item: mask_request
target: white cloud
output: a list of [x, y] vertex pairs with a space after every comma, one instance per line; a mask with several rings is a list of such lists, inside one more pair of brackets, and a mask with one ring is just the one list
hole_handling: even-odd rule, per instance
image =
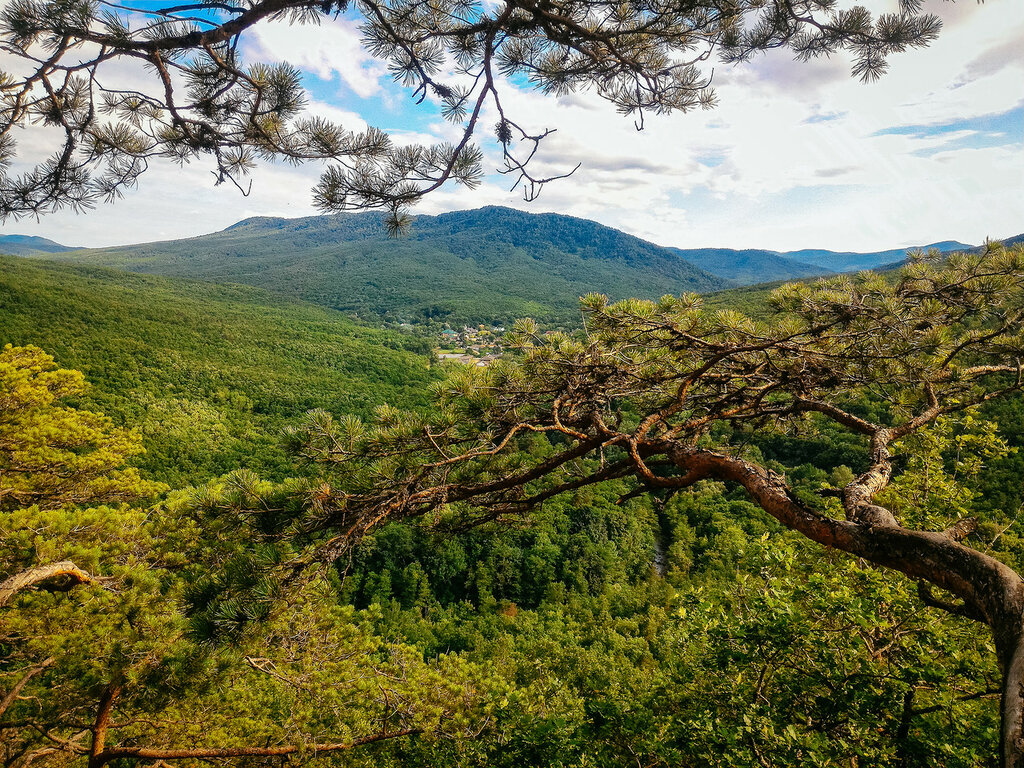
[[325, 19], [319, 24], [291, 25], [283, 21], [267, 23], [253, 29], [245, 49], [247, 60], [284, 61], [326, 80], [332, 80], [336, 76], [356, 95], [364, 99], [380, 95], [382, 91], [381, 81], [387, 74], [386, 65], [370, 56], [362, 47], [356, 21], [347, 17]]
[[365, 131], [368, 123], [358, 113], [335, 106], [322, 101], [312, 100], [307, 103], [305, 110], [305, 114], [323, 118], [340, 125], [350, 131]]

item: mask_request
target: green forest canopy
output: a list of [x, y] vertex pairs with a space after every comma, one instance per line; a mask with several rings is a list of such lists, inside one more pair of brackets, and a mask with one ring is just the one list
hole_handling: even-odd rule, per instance
[[[779, 764], [832, 764], [853, 758], [876, 765], [987, 765], [998, 745], [999, 668], [980, 624], [926, 609], [904, 580], [833, 552], [815, 550], [768, 518], [735, 486], [709, 481], [679, 493], [640, 493], [627, 478], [574, 490], [547, 501], [528, 527], [492, 526], [438, 534], [461, 516], [397, 522], [372, 530], [343, 563], [346, 577], [310, 565], [313, 580], [281, 581], [278, 568], [316, 548], [316, 509], [329, 509], [341, 484], [307, 466], [310, 479], [275, 485], [243, 471], [192, 492], [176, 493], [150, 513], [145, 504], [50, 508], [16, 505], [3, 511], [4, 576], [71, 560], [89, 579], [65, 596], [69, 576], [38, 582], [47, 589], [18, 593], [0, 623], [5, 658], [0, 685], [27, 695], [0, 717], [8, 758], [74, 763], [96, 738], [87, 725], [110, 699], [116, 713], [97, 761], [142, 757], [140, 743], [155, 751], [326, 747], [315, 760], [341, 765], [619, 765], [636, 757], [653, 765], [755, 764], [766, 757]], [[896, 449], [899, 475], [881, 499], [905, 520], [978, 516], [972, 538], [1015, 565], [1021, 548], [1012, 516], [1021, 503], [1019, 446], [1024, 432], [1018, 400], [942, 420]], [[217, 337], [258, 338], [275, 324], [258, 324], [267, 307], [259, 291], [26, 264], [20, 278], [44, 301], [47, 287], [64, 276], [81, 287], [65, 307], [134, 301], [154, 308], [192, 293], [196, 316], [153, 311], [139, 339], [199, 363], [219, 353]], [[757, 429], [749, 435], [745, 455], [784, 469], [795, 494], [807, 504], [871, 467], [866, 443], [854, 434], [819, 423], [814, 429]], [[69, 315], [52, 333], [99, 373], [120, 347], [103, 324], [78, 323]], [[274, 320], [315, 318], [342, 336], [355, 331], [336, 316], [298, 305], [278, 310]], [[327, 396], [334, 382], [294, 376], [287, 402]], [[99, 377], [89, 398], [65, 392], [80, 403], [117, 403], [122, 379]], [[143, 459], [165, 478], [220, 470], [216, 467], [172, 467], [177, 454]], [[545, 460], [559, 445], [538, 437], [519, 445], [515, 460]], [[168, 384], [168, 370], [142, 367], [135, 380], [143, 393]], [[271, 363], [231, 384], [267, 394]], [[27, 723], [43, 724], [72, 746], [60, 747]], [[398, 338], [366, 330], [367, 345]], [[201, 311], [215, 307], [227, 314], [215, 323]], [[597, 470], [596, 460], [582, 459], [576, 471]], [[70, 644], [68, 626], [89, 628]], [[376, 415], [402, 430], [392, 411]], [[171, 368], [186, 386], [189, 367]], [[48, 419], [45, 403], [33, 418]]]
[[139, 276], [111, 270], [63, 265], [0, 256], [0, 344], [35, 344], [55, 355], [62, 365], [82, 370], [92, 386], [76, 401], [141, 430], [147, 451], [140, 464], [151, 476], [178, 486], [201, 481], [245, 466], [271, 479], [281, 479], [292, 470], [280, 444], [279, 431], [314, 407], [367, 416], [383, 400], [406, 407], [423, 406], [428, 402], [427, 387], [438, 375], [430, 369], [428, 340], [358, 325], [341, 314], [252, 288]]

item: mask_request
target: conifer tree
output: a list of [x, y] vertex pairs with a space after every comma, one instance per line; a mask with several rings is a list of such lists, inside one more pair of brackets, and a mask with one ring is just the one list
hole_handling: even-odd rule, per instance
[[[520, 516], [558, 495], [612, 480], [633, 478], [636, 494], [682, 492], [707, 479], [737, 486], [778, 523], [827, 548], [842, 551], [913, 579], [923, 604], [990, 627], [1002, 675], [1002, 766], [1024, 766], [1024, 578], [991, 551], [991, 523], [1010, 525], [1013, 511], [990, 521], [957, 517], [955, 504], [923, 514], [888, 491], [895, 475], [893, 453], [938, 419], [1024, 390], [1024, 248], [992, 245], [983, 253], [917, 259], [896, 275], [866, 273], [780, 288], [772, 297], [777, 313], [770, 321], [756, 321], [736, 311], [705, 312], [698, 296], [665, 297], [658, 302], [630, 300], [612, 304], [599, 295], [584, 298], [585, 334], [541, 334], [531, 322], [520, 322], [511, 334], [519, 357], [457, 372], [438, 389], [438, 415], [430, 419], [382, 407], [373, 424], [316, 413], [293, 437], [301, 454], [329, 468], [334, 485], [317, 486], [298, 517], [269, 518], [254, 502], [246, 506], [266, 537], [321, 534], [305, 559], [335, 561], [366, 533], [391, 520], [428, 515], [438, 523], [456, 528]], [[783, 473], [746, 450], [752, 435], [783, 427], [806, 439], [825, 430], [848, 432], [864, 442], [866, 468], [839, 488], [822, 487], [817, 498], [799, 492]], [[538, 436], [547, 436], [549, 447], [538, 449]]]
[[[114, 429], [104, 416], [63, 405], [62, 399], [82, 394], [86, 386], [81, 372], [57, 368], [52, 357], [35, 347], [14, 347], [8, 344], [0, 353], [0, 515], [30, 509], [41, 515], [81, 505], [117, 503], [154, 495], [164, 486], [143, 480], [136, 469], [123, 465], [142, 451], [141, 436], [126, 429]], [[0, 547], [0, 608], [22, 590], [49, 584], [66, 586], [93, 582], [93, 577], [69, 560], [54, 560], [5, 531]]]
[[336, 583], [320, 582], [292, 591], [289, 603], [247, 619], [262, 619], [260, 630], [221, 645], [211, 644], [204, 619], [224, 625], [237, 621], [237, 613], [189, 617], [185, 609], [229, 574], [246, 573], [250, 589], [272, 591], [253, 556], [236, 541], [219, 537], [190, 515], [186, 504], [172, 502], [158, 509], [128, 505], [167, 489], [144, 479], [124, 462], [142, 451], [138, 433], [113, 427], [103, 416], [68, 406], [62, 399], [80, 394], [86, 386], [81, 372], [57, 368], [52, 357], [37, 348], [6, 346], [0, 353], [0, 762], [11, 768], [39, 765], [99, 768], [114, 763], [168, 764], [178, 760], [304, 756], [305, 763], [329, 762], [331, 755], [419, 734], [461, 736], [487, 714], [484, 692], [501, 687], [489, 674], [454, 656], [425, 661], [415, 648], [382, 640], [365, 631], [352, 609], [338, 605]]
[[[10, 63], [0, 75], [0, 167], [17, 159], [16, 128], [29, 127], [52, 145], [51, 156], [24, 173], [0, 175], [0, 216], [34, 215], [63, 207], [84, 208], [116, 197], [139, 180], [153, 158], [212, 161], [217, 180], [239, 184], [259, 158], [329, 162], [315, 191], [315, 202], [325, 211], [377, 206], [391, 210], [391, 226], [402, 225], [401, 210], [449, 180], [473, 187], [480, 179], [482, 154], [472, 139], [486, 130], [501, 148], [505, 173], [531, 198], [547, 180], [530, 170], [530, 161], [554, 126], [535, 126], [532, 118], [507, 112], [501, 97], [507, 79], [555, 96], [591, 88], [641, 125], [645, 114], [708, 108], [715, 103], [710, 79], [713, 59], [736, 63], [771, 48], [788, 48], [801, 60], [845, 50], [853, 56], [853, 75], [870, 81], [885, 72], [888, 55], [932, 41], [941, 26], [936, 16], [922, 12], [920, 0], [901, 0], [899, 11], [875, 17], [862, 7], [829, 0], [701, 0], [608, 3], [597, 0], [504, 0], [496, 5], [478, 0], [197, 0], [191, 3], [134, 5], [103, 0], [10, 0], [0, 12], [0, 48]], [[298, 26], [322, 23], [343, 13], [361, 19], [365, 50], [387, 62], [395, 79], [410, 87], [415, 98], [437, 100], [445, 117], [462, 129], [454, 144], [397, 147], [380, 129], [355, 130], [303, 113], [305, 99], [298, 72], [290, 65], [243, 61], [238, 50], [247, 32], [263, 21], [285, 19]], [[493, 126], [480, 125], [488, 104], [500, 116]]]

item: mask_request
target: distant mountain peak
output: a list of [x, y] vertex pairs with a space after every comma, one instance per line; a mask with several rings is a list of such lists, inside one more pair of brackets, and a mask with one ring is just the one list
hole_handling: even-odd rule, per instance
[[0, 253], [18, 256], [22, 256], [38, 254], [57, 253], [74, 250], [75, 247], [66, 246], [49, 239], [37, 236], [16, 235], [0, 235]]
[[281, 217], [259, 216], [253, 216], [239, 221], [221, 230], [225, 232], [248, 227], [263, 226], [280, 224], [291, 220]]
[[597, 291], [616, 299], [638, 296], [655, 299], [665, 294], [714, 291], [734, 285], [731, 281], [711, 275], [681, 258], [673, 251], [593, 221], [551, 214], [533, 214], [509, 208], [490, 206], [467, 211], [416, 217], [409, 237], [389, 238], [380, 213], [354, 213], [299, 218], [249, 217], [222, 231], [195, 238], [88, 251], [73, 255], [75, 261], [149, 273], [255, 285], [366, 317], [406, 320], [441, 319], [452, 322], [495, 322], [506, 325], [517, 317], [530, 316], [546, 322], [575, 323], [579, 318], [578, 298]]
[[839, 272], [850, 272], [880, 268], [890, 268], [894, 263], [903, 262], [909, 253], [918, 250], [926, 251], [935, 250], [946, 253], [962, 250], [971, 250], [975, 247], [957, 241], [947, 240], [921, 246], [900, 248], [871, 252], [839, 252], [822, 249], [806, 249], [783, 253], [785, 257]]
[[[741, 285], [810, 278], [831, 273], [883, 267], [905, 259], [907, 248], [865, 254], [811, 249], [789, 252], [750, 248], [738, 250], [723, 248], [678, 249], [661, 246], [596, 221], [553, 213], [536, 213], [490, 204], [479, 208], [416, 216], [409, 236], [389, 238], [380, 211], [289, 218], [268, 216], [248, 217], [219, 232], [193, 238], [45, 256], [136, 271], [230, 283], [247, 283], [373, 319], [506, 323], [526, 315], [547, 322], [578, 323], [578, 297], [591, 292], [604, 293], [614, 300], [633, 296], [655, 299], [667, 293], [708, 292]], [[944, 241], [925, 246], [946, 250], [964, 249], [962, 242]]]

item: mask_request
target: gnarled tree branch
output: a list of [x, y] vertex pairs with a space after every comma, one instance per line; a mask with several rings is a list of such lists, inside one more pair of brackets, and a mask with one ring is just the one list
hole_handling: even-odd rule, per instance
[[96, 577], [84, 571], [70, 561], [62, 561], [56, 563], [27, 569], [0, 582], [0, 607], [7, 605], [15, 595], [24, 590], [41, 588], [56, 591], [66, 591], [82, 584], [100, 584], [108, 580], [102, 577]]

